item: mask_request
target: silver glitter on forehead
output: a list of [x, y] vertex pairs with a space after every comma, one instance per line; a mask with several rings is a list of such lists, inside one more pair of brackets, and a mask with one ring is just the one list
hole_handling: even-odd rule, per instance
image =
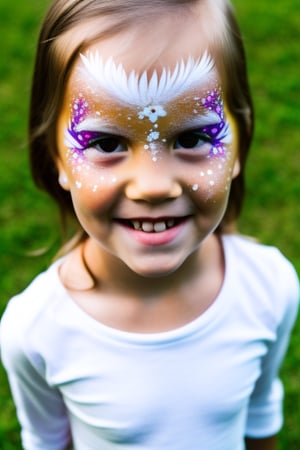
[[88, 52], [86, 56], [82, 54], [80, 56], [83, 63], [82, 70], [92, 78], [100, 88], [111, 94], [116, 98], [125, 103], [138, 106], [152, 105], [167, 102], [183, 93], [194, 86], [206, 82], [213, 71], [214, 67], [214, 62], [209, 54], [206, 51], [201, 58], [196, 60], [190, 56], [186, 61], [182, 60], [178, 62], [172, 71], [167, 68], [163, 68], [160, 76], [155, 69], [149, 80], [146, 69], [140, 76], [133, 69], [128, 75], [121, 64], [117, 65], [111, 56], [107, 61], [103, 60], [98, 51], [94, 52]]

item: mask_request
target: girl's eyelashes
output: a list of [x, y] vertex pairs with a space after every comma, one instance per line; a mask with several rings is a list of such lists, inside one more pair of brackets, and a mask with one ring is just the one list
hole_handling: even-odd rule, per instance
[[121, 137], [113, 135], [107, 134], [102, 134], [97, 137], [94, 138], [89, 141], [85, 148], [85, 150], [91, 149], [91, 148], [96, 150], [102, 153], [106, 153], [109, 154], [122, 152], [127, 150], [127, 148]]
[[212, 144], [213, 139], [210, 135], [206, 133], [201, 130], [191, 130], [182, 133], [178, 136], [174, 144], [174, 148], [177, 149], [195, 149], [201, 147], [206, 144]]
[[[96, 150], [101, 153], [107, 154], [118, 153], [123, 152], [128, 150], [127, 146], [122, 137], [116, 135], [104, 134], [100, 134], [90, 139], [89, 139], [85, 146], [84, 150], [92, 149]], [[190, 150], [199, 148], [206, 144], [213, 144], [213, 137], [203, 131], [199, 130], [190, 130], [179, 134], [177, 138], [174, 143], [174, 149], [185, 149]]]

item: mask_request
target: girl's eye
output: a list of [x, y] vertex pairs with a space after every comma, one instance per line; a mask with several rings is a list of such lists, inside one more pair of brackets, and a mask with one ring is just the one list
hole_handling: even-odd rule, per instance
[[121, 152], [126, 150], [126, 147], [121, 138], [117, 136], [111, 135], [103, 135], [101, 136], [96, 138], [89, 141], [87, 148], [88, 149], [92, 148], [95, 149], [100, 152], [105, 153], [116, 153]]
[[174, 147], [176, 149], [191, 149], [200, 147], [207, 143], [211, 144], [212, 140], [211, 136], [203, 132], [195, 130], [191, 131], [188, 131], [181, 134], [180, 134], [175, 142]]

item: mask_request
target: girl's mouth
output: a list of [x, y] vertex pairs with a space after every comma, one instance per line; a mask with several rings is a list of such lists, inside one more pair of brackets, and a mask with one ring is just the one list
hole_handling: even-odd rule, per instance
[[178, 218], [172, 218], [152, 220], [150, 219], [138, 219], [126, 220], [118, 219], [118, 222], [125, 226], [138, 231], [142, 231], [146, 233], [160, 233], [172, 228], [185, 221], [188, 217], [182, 217]]

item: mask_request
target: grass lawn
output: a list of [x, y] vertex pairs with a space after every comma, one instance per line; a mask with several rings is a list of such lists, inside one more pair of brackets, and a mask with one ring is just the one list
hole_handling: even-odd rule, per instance
[[[299, 38], [300, 20], [298, 0], [287, 0], [270, 4], [267, 0], [234, 0], [245, 39], [250, 77], [256, 110], [256, 132], [251, 154], [248, 163], [247, 198], [240, 222], [240, 232], [258, 237], [261, 241], [278, 246], [294, 264], [300, 274], [300, 234], [298, 230], [300, 219], [300, 209], [299, 205], [300, 189], [299, 175], [300, 169], [300, 127]], [[13, 2], [9, 0], [1, 0], [0, 11], [2, 38], [0, 53], [0, 105], [1, 109], [0, 152], [1, 175], [0, 180], [0, 270], [1, 314], [8, 299], [15, 293], [23, 289], [35, 275], [47, 266], [58, 246], [59, 224], [54, 206], [43, 193], [37, 191], [32, 184], [28, 169], [26, 135], [28, 100], [34, 53], [39, 23], [48, 4], [46, 0], [31, 0], [27, 2]], [[298, 320], [282, 373], [286, 388], [285, 415], [285, 426], [280, 435], [279, 450], [300, 450], [300, 321]], [[0, 450], [20, 450], [19, 430], [4, 371], [0, 366]], [[43, 256], [33, 257], [27, 254], [48, 246], [51, 250]]]

